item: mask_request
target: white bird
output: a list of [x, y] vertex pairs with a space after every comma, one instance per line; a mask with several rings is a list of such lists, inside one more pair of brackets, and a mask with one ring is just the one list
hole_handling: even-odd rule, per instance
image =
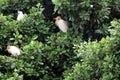
[[12, 56], [16, 57], [20, 55], [20, 49], [18, 47], [14, 46], [12, 46], [8, 45], [6, 50], [7, 50], [9, 54], [14, 55]]
[[90, 5], [91, 8], [95, 7], [93, 6], [95, 5]]
[[57, 16], [55, 19], [54, 17], [55, 23], [59, 28], [62, 32], [67, 32], [68, 28], [68, 26], [67, 22], [63, 20], [60, 16]]
[[22, 11], [18, 11], [17, 21], [18, 20], [19, 21], [23, 19], [24, 17], [24, 15]]

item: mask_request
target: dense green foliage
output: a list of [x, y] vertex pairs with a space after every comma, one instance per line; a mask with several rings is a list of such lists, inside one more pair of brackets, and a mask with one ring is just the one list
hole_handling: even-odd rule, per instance
[[[119, 0], [100, 0], [102, 1], [96, 0], [0, 0], [0, 42], [0, 80], [64, 80], [62, 79], [69, 80], [97, 80], [101, 79], [106, 80], [119, 80], [120, 76], [120, 58], [119, 56], [120, 52], [119, 48], [120, 44], [120, 22], [119, 18], [120, 10]], [[69, 28], [67, 33], [62, 32], [56, 27], [54, 23], [53, 18], [57, 16], [57, 15], [61, 15], [63, 19], [69, 22]], [[21, 51], [21, 55], [17, 58], [9, 55], [5, 50], [7, 45], [14, 45], [20, 47]], [[18, 10], [24, 11], [24, 19], [20, 21], [16, 20]], [[117, 12], [117, 14], [114, 13]]]
[[75, 65], [73, 70], [72, 71], [74, 72], [70, 72], [66, 78], [64, 79], [67, 80], [89, 80], [87, 79], [94, 80], [98, 79], [107, 80], [119, 80], [120, 76], [120, 64], [119, 62], [120, 58], [119, 56], [120, 52], [119, 48], [120, 42], [119, 44], [120, 40], [120, 20], [115, 20], [111, 22], [112, 24], [112, 26], [110, 26], [114, 29], [109, 29], [111, 35], [109, 36], [111, 37], [103, 38], [102, 39], [102, 40], [98, 42], [96, 41], [91, 42], [87, 43], [85, 42], [80, 45], [75, 45], [75, 51], [77, 55], [77, 57], [81, 58], [80, 62], [82, 63], [76, 63], [76, 65]]
[[[101, 0], [99, 3], [99, 0], [78, 0], [74, 1], [74, 0], [69, 1], [65, 0], [51, 0], [56, 4], [55, 8], [55, 12], [56, 10], [60, 10], [58, 12], [62, 14], [67, 17], [68, 17], [69, 21], [70, 21], [74, 22], [71, 24], [74, 25], [73, 29], [76, 33], [80, 34], [78, 33], [83, 33], [83, 39], [87, 40], [88, 38], [95, 39], [99, 39], [103, 36], [106, 36], [108, 34], [107, 31], [107, 26], [105, 26], [109, 24], [106, 24], [109, 20], [110, 9], [109, 4], [110, 6], [109, 0]], [[61, 7], [62, 6], [64, 7]]]

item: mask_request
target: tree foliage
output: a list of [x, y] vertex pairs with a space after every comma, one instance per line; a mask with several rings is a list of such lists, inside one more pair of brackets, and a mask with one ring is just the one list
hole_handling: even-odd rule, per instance
[[[64, 80], [62, 79], [69, 80], [89, 80], [87, 79], [94, 80], [98, 79], [109, 80], [118, 80], [120, 75], [119, 60], [120, 62], [119, 55], [119, 50], [120, 32], [119, 30], [120, 26], [120, 22], [119, 18], [120, 11], [119, 0], [100, 0], [102, 1], [96, 0], [0, 0], [0, 42], [0, 80]], [[53, 18], [59, 15], [65, 20], [69, 22], [69, 28], [67, 33], [62, 33], [59, 28], [55, 26]], [[15, 45], [21, 49], [21, 55], [17, 58], [10, 56], [5, 50], [7, 45]], [[24, 18], [20, 21], [16, 20], [18, 10], [22, 10], [24, 14]], [[114, 13], [117, 12], [117, 14]]]
[[119, 33], [120, 34], [119, 30], [120, 26], [120, 20], [115, 20], [111, 22], [112, 24], [112, 29], [109, 29], [111, 35], [109, 36], [111, 37], [103, 38], [102, 39], [102, 40], [98, 42], [97, 41], [86, 43], [85, 41], [83, 44], [79, 45], [75, 45], [75, 51], [77, 55], [77, 57], [81, 58], [80, 62], [82, 63], [76, 63], [72, 71], [73, 72], [67, 73], [69, 75], [64, 79], [67, 80], [85, 80], [90, 79], [94, 80], [98, 79], [109, 80], [119, 80], [120, 75], [119, 60], [120, 60], [119, 55], [119, 47], [120, 43], [119, 42], [120, 40], [119, 35], [120, 37]]

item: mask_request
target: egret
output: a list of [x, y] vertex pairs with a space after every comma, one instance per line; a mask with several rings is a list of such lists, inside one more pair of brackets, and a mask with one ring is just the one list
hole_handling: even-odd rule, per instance
[[19, 21], [23, 19], [24, 15], [22, 11], [18, 11], [17, 21], [18, 20]]
[[66, 21], [64, 20], [59, 16], [58, 15], [55, 19], [54, 17], [55, 23], [59, 28], [62, 32], [67, 32], [68, 28], [68, 25]]
[[8, 45], [6, 51], [9, 51], [7, 52], [15, 57], [18, 57], [20, 54], [20, 49], [18, 47], [14, 46], [12, 46]]

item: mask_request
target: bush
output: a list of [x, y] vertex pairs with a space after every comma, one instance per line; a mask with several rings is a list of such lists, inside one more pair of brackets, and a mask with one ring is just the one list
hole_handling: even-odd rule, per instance
[[[66, 19], [72, 22], [71, 25], [72, 23], [72, 30], [78, 34], [79, 36], [79, 34], [83, 34], [83, 39], [88, 40], [89, 38], [93, 40], [97, 40], [96, 39], [100, 40], [103, 36], [107, 36], [108, 34], [108, 30], [107, 32], [108, 27], [106, 27], [110, 24], [108, 23], [109, 21], [110, 9], [109, 5], [110, 7], [110, 1], [106, 0], [101, 0], [99, 3], [99, 0], [93, 1], [95, 0], [81, 0], [77, 1], [71, 0], [70, 1], [66, 0], [53, 0], [51, 1], [55, 4], [55, 8], [54, 11], [59, 13], [63, 15], [61, 16], [65, 16]], [[91, 7], [92, 6], [94, 7]]]
[[51, 26], [52, 28], [52, 23], [50, 22], [45, 22], [44, 19], [44, 15], [42, 14], [43, 8], [42, 9], [40, 4], [39, 4], [35, 7], [34, 7], [30, 10], [31, 14], [30, 15], [26, 15], [25, 13], [25, 18], [21, 21], [19, 22], [15, 20], [11, 19], [11, 16], [5, 16], [2, 14], [0, 15], [1, 31], [0, 30], [1, 38], [1, 43], [0, 47], [1, 45], [1, 50], [2, 50], [2, 48], [4, 49], [5, 47], [2, 47], [3, 46], [5, 45], [3, 44], [7, 44], [5, 46], [8, 44], [13, 44], [21, 46], [25, 43], [27, 44], [28, 43], [31, 41], [31, 35], [32, 33], [34, 37], [34, 35], [39, 35], [38, 38], [39, 41], [43, 41], [44, 42], [46, 37], [52, 33], [50, 32], [49, 31]]
[[75, 65], [71, 73], [66, 73], [69, 75], [65, 76], [65, 80], [85, 80], [90, 79], [94, 80], [98, 79], [109, 80], [119, 80], [120, 77], [118, 76], [120, 75], [119, 62], [120, 58], [118, 57], [119, 52], [119, 48], [120, 42], [119, 44], [120, 38], [119, 39], [120, 30], [119, 32], [120, 24], [120, 20], [115, 20], [111, 22], [112, 24], [112, 29], [109, 29], [111, 35], [109, 36], [111, 37], [102, 38], [102, 40], [98, 42], [97, 41], [85, 43], [80, 45], [81, 46], [77, 45], [75, 46], [75, 50], [78, 58], [79, 57], [81, 59], [80, 62]]
[[11, 58], [4, 56], [0, 56], [0, 61], [1, 59], [0, 63], [1, 61], [0, 65], [1, 63], [0, 70], [0, 79], [2, 80], [6, 79], [7, 80], [14, 80], [18, 79], [23, 80], [23, 75], [21, 74], [19, 74], [21, 70], [22, 70], [24, 66], [22, 60], [19, 60]]
[[[5, 48], [4, 46], [8, 45], [7, 44], [7, 42], [8, 42], [10, 37], [14, 37], [12, 35], [14, 32], [15, 28], [13, 27], [15, 27], [17, 22], [16, 21], [12, 21], [11, 17], [9, 16], [5, 16], [2, 14], [0, 14], [0, 27], [1, 25], [0, 30], [0, 37], [1, 35], [0, 40], [1, 40], [0, 45], [1, 43], [0, 48], [1, 50]], [[5, 44], [6, 44], [6, 45], [5, 45]]]
[[[99, 3], [98, 1], [88, 1], [90, 0], [81, 1], [51, 0], [37, 0], [1, 0], [0, 3], [0, 42], [0, 80], [38, 80], [60, 80], [64, 78], [68, 80], [73, 79], [80, 79], [84, 80], [89, 79], [117, 79], [119, 75], [119, 68], [118, 64], [119, 58], [118, 56], [119, 52], [119, 20], [113, 20], [111, 29], [108, 28], [109, 23], [111, 15], [109, 10], [112, 9], [114, 4], [117, 8], [118, 4], [114, 1], [112, 4], [112, 0], [108, 1], [103, 0]], [[51, 19], [51, 18], [55, 17], [58, 12], [64, 19], [69, 21], [69, 28], [66, 34], [61, 31], [56, 30], [60, 28], [57, 28]], [[17, 59], [11, 56], [5, 51], [6, 45], [14, 45], [21, 48], [21, 54]], [[16, 21], [16, 17], [17, 10], [23, 10], [25, 17], [20, 21]], [[100, 41], [96, 41], [90, 42], [93, 40], [97, 39], [101, 40], [101, 37], [109, 35], [108, 29], [110, 30], [110, 37], [104, 38]], [[89, 6], [93, 3], [93, 8]], [[54, 13], [52, 12], [54, 7], [55, 9]], [[84, 42], [85, 39], [89, 42]], [[53, 6], [52, 2], [55, 4]], [[72, 68], [73, 65], [73, 70]], [[90, 37], [90, 41], [89, 40]]]

